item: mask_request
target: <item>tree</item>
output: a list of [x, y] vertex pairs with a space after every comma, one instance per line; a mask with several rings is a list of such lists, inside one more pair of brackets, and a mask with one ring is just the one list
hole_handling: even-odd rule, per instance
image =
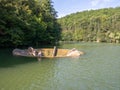
[[[63, 35], [66, 30], [67, 30], [68, 33], [72, 31], [72, 35], [73, 34], [70, 40], [72, 39], [74, 41], [79, 41], [77, 40], [84, 41], [92, 41], [109, 42], [120, 42], [118, 38], [119, 38], [119, 34], [115, 34], [118, 33], [120, 33], [120, 27], [119, 29], [120, 23], [120, 7], [115, 7], [117, 8], [106, 8], [97, 10], [93, 10], [80, 12], [74, 13], [66, 16], [59, 19], [58, 20], [59, 25], [60, 23], [62, 30]], [[113, 32], [114, 36], [112, 34]], [[63, 37], [64, 39], [64, 34]]]
[[17, 47], [18, 46], [38, 45], [42, 43], [43, 44], [53, 44], [57, 42], [55, 41], [58, 41], [60, 37], [60, 30], [59, 25], [56, 21], [56, 19], [57, 13], [53, 7], [52, 2], [51, 0], [0, 0], [0, 13], [1, 11], [0, 18], [0, 47], [15, 46]]

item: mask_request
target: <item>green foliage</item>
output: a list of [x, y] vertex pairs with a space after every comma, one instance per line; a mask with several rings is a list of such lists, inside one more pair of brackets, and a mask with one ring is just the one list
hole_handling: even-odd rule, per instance
[[64, 31], [61, 36], [63, 41], [72, 41], [72, 38], [70, 37], [74, 37], [72, 35], [72, 32], [66, 31]]
[[[67, 41], [65, 40], [82, 41], [91, 41], [108, 42], [118, 42], [116, 43], [120, 42], [120, 33], [119, 35], [120, 31], [120, 7], [115, 7], [117, 8], [108, 8], [96, 10], [85, 11], [81, 12], [74, 13], [66, 16], [62, 18], [58, 19], [58, 23], [60, 24], [62, 29], [62, 33], [64, 34], [66, 30], [67, 30], [67, 31], [66, 35], [63, 35], [62, 40], [63, 40]], [[71, 33], [72, 32], [71, 38], [70, 36], [68, 40], [67, 32], [68, 33]]]
[[59, 25], [56, 21], [56, 12], [52, 5], [52, 1], [50, 0], [0, 0], [0, 13], [1, 11], [0, 18], [0, 47], [6, 47], [13, 46], [11, 47], [17, 46], [32, 45], [49, 44], [53, 44], [57, 41], [59, 40], [60, 36], [60, 28], [56, 28], [56, 26], [59, 27]]

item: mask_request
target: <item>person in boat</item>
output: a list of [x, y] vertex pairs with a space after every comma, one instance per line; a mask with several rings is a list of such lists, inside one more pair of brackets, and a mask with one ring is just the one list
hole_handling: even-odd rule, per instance
[[38, 61], [41, 61], [42, 53], [41, 51], [37, 51], [36, 57], [37, 55], [38, 57]]
[[66, 56], [74, 56], [72, 57], [76, 56], [79, 56], [80, 55], [80, 51], [79, 51], [75, 48], [74, 48], [68, 52]]
[[40, 50], [37, 55], [37, 56], [41, 57], [42, 56], [42, 52]]
[[31, 47], [29, 47], [28, 50], [28, 54], [31, 55], [36, 56], [35, 52], [36, 54], [36, 51]]

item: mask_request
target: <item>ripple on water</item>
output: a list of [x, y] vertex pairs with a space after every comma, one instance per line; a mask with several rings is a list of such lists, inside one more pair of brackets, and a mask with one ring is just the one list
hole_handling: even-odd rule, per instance
[[16, 57], [11, 57], [13, 56], [7, 57], [0, 56], [0, 58], [3, 58], [3, 60], [12, 60], [7, 62], [3, 62], [4, 64], [3, 66], [0, 62], [0, 90], [120, 90], [120, 71], [119, 73], [120, 65], [120, 59], [119, 55], [120, 47], [119, 45], [109, 44], [88, 43], [80, 43], [74, 44], [76, 43], [72, 44], [67, 44], [63, 45], [63, 48], [70, 48], [74, 47], [80, 50], [84, 50], [86, 54], [82, 56], [79, 58], [67, 58], [49, 59], [45, 59], [39, 62], [37, 60], [30, 58], [29, 60], [28, 58]]

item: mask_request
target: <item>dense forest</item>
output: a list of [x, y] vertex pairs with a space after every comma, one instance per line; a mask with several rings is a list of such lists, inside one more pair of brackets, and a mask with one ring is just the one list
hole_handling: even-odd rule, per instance
[[0, 0], [0, 47], [11, 47], [26, 46], [33, 45], [37, 46], [43, 44], [53, 44], [58, 41], [59, 41], [60, 35], [60, 31], [59, 24], [58, 24], [56, 19], [57, 15], [55, 10], [52, 4], [53, 2], [50, 0]]
[[107, 8], [95, 10], [91, 10], [87, 11], [79, 12], [68, 15], [59, 19], [58, 18], [58, 23], [60, 24], [62, 29], [62, 33], [61, 38], [62, 36], [62, 41], [90, 41], [105, 42], [109, 42], [120, 43], [120, 7], [115, 7], [117, 8]]
[[57, 13], [54, 8], [52, 4], [53, 2], [50, 0], [0, 0], [0, 47], [9, 47], [28, 46], [36, 46], [43, 45], [54, 44], [60, 40], [63, 41], [90, 41], [105, 42], [109, 42], [120, 43], [120, 7], [112, 8], [108, 8], [96, 10], [92, 10], [74, 13], [61, 18], [57, 19]]

